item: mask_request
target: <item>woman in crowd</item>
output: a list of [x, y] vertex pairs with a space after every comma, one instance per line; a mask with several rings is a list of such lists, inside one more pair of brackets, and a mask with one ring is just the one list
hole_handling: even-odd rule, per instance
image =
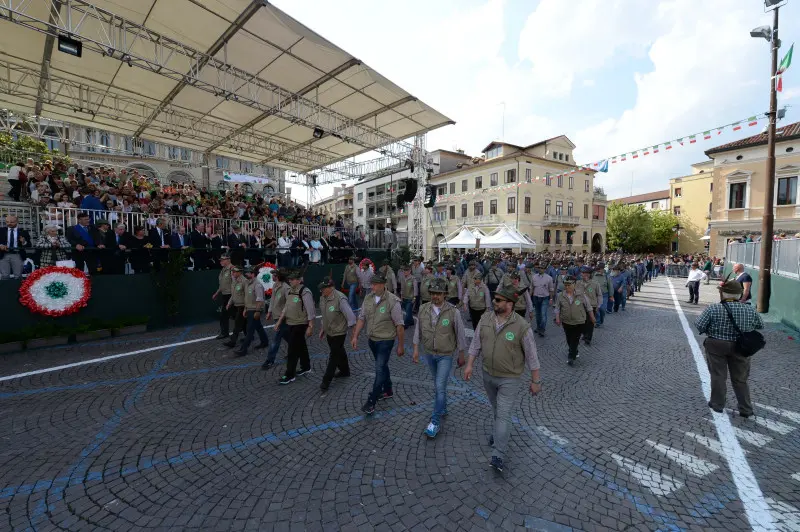
[[54, 266], [57, 261], [65, 261], [69, 259], [67, 253], [71, 250], [71, 245], [64, 236], [59, 235], [59, 231], [60, 227], [54, 223], [49, 223], [44, 228], [43, 232], [35, 243], [35, 247], [40, 250], [40, 256], [39, 261], [40, 267]]

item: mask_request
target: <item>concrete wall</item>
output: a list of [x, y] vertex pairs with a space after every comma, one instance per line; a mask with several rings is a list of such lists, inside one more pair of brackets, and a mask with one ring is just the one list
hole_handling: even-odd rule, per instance
[[[768, 316], [800, 332], [800, 280], [794, 279], [773, 274], [771, 278], [772, 286], [770, 301], [770, 308]], [[759, 270], [754, 268], [745, 268], [746, 272], [752, 277], [753, 283], [751, 288], [754, 306], [759, 290]], [[728, 263], [725, 268], [723, 277], [731, 271], [733, 263]]]

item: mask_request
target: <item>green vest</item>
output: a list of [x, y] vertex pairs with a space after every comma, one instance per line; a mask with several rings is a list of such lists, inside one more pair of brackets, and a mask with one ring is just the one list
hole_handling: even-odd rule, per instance
[[282, 283], [279, 286], [275, 285], [273, 286], [272, 301], [271, 303], [272, 307], [271, 314], [276, 319], [280, 316], [284, 309], [288, 292], [286, 284]]
[[476, 267], [473, 271], [468, 268], [465, 272], [462, 277], [462, 282], [465, 288], [471, 287], [473, 283], [475, 273], [481, 273]]
[[347, 334], [348, 325], [346, 316], [340, 309], [341, 301], [347, 302], [347, 297], [340, 292], [334, 289], [328, 298], [321, 295], [319, 304], [321, 310], [323, 331], [329, 336], [340, 336]]
[[483, 368], [486, 372], [495, 377], [518, 377], [523, 373], [525, 366], [525, 358], [523, 346], [523, 338], [530, 328], [530, 324], [518, 314], [512, 312], [505, 324], [496, 332], [494, 312], [485, 312], [478, 325], [481, 345], [481, 353], [483, 357]]
[[363, 303], [364, 314], [367, 322], [367, 332], [368, 338], [374, 341], [389, 340], [395, 339], [397, 335], [396, 327], [391, 317], [391, 311], [395, 304], [399, 304], [399, 299], [392, 293], [386, 291], [377, 304], [375, 301], [375, 294], [371, 293], [366, 296]]
[[[263, 311], [264, 306], [263, 295], [263, 287], [255, 278], [251, 281], [245, 281], [244, 285], [245, 289], [245, 302], [244, 306], [246, 311], [255, 311], [259, 312]], [[256, 299], [258, 290], [262, 291], [262, 301], [257, 301]]]
[[401, 290], [401, 294], [403, 299], [414, 299], [414, 278], [410, 274], [406, 276], [402, 282]]
[[238, 307], [243, 307], [245, 303], [245, 279], [242, 275], [237, 279], [231, 278], [231, 295], [232, 305]]
[[602, 272], [597, 272], [593, 274], [592, 280], [596, 282], [600, 287], [602, 295], [608, 294], [610, 289], [609, 284], [610, 286], [610, 281], [606, 274]]
[[591, 307], [597, 307], [597, 294], [602, 293], [600, 288], [596, 282], [592, 278], [588, 281], [579, 280], [576, 284], [575, 294], [584, 295], [588, 298]]
[[218, 278], [220, 293], [224, 295], [231, 295], [232, 289], [231, 266], [227, 266], [222, 268], [218, 276]]
[[349, 264], [345, 267], [344, 276], [345, 283], [349, 285], [358, 283], [358, 278], [356, 273], [357, 267], [355, 264], [351, 265]]
[[432, 279], [434, 279], [433, 275], [425, 276], [420, 284], [420, 291], [421, 301], [426, 302], [431, 300], [429, 289], [430, 283]]
[[486, 305], [484, 291], [484, 286], [483, 284], [479, 286], [473, 284], [468, 290], [468, 294], [469, 308], [476, 310], [486, 310]]
[[[527, 311], [527, 301], [524, 294], [520, 294], [515, 304], [514, 305], [514, 310], [518, 310]], [[512, 284], [512, 288], [513, 290], [513, 286]], [[522, 287], [518, 287], [518, 289], [520, 288]]]
[[457, 316], [457, 312], [454, 306], [444, 301], [435, 324], [432, 323], [433, 303], [426, 303], [420, 306], [418, 316], [421, 332], [421, 339], [427, 353], [437, 355], [451, 355], [456, 349], [457, 345], [457, 341], [455, 329], [455, 320]]
[[302, 293], [311, 291], [308, 288], [301, 284], [296, 287], [290, 288], [285, 305], [285, 320], [288, 325], [300, 325], [308, 323], [308, 316], [302, 300]]
[[453, 275], [448, 281], [448, 288], [447, 297], [448, 299], [453, 298], [458, 298], [459, 296], [458, 285], [459, 287], [459, 279]]
[[499, 284], [502, 279], [504, 274], [503, 270], [498, 267], [492, 267], [489, 271], [486, 278], [486, 282], [490, 284]]
[[583, 296], [579, 295], [576, 288], [571, 304], [565, 290], [559, 294], [556, 304], [560, 314], [560, 318], [561, 322], [570, 325], [575, 325], [584, 324], [587, 318], [584, 303]]

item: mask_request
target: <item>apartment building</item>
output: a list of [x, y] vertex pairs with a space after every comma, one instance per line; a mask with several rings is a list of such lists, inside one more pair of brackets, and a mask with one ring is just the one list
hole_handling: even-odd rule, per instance
[[[713, 148], [705, 152], [713, 161], [712, 215], [710, 225], [710, 253], [717, 256], [725, 256], [728, 240], [746, 235], [760, 235], [762, 218], [765, 211], [764, 194], [766, 179], [767, 133], [763, 133]], [[781, 126], [777, 129], [775, 154], [776, 158], [773, 208], [775, 233], [795, 234], [800, 231], [800, 198], [798, 191], [798, 177], [800, 173], [800, 122]]]
[[323, 213], [325, 216], [334, 220], [341, 216], [346, 225], [350, 225], [353, 220], [353, 185], [349, 186], [344, 184], [335, 187], [332, 195], [328, 197], [313, 203], [312, 208], [314, 211]]
[[712, 195], [714, 186], [713, 179], [713, 161], [709, 160], [691, 165], [692, 171], [690, 175], [670, 179], [669, 199], [673, 214], [680, 218], [678, 234], [672, 245], [672, 252], [691, 253], [706, 251], [709, 241], [707, 235], [709, 231], [711, 217], [713, 209]]
[[613, 199], [612, 202], [627, 205], [641, 206], [648, 211], [666, 211], [670, 209], [670, 189], [658, 191]]
[[453, 169], [432, 176], [430, 183], [437, 187], [437, 204], [426, 213], [428, 250], [432, 253], [439, 242], [448, 235], [464, 226], [482, 229], [487, 232], [503, 224], [516, 229], [536, 241], [538, 250], [605, 250], [607, 197], [594, 187], [594, 171], [580, 168], [574, 164], [573, 153], [575, 146], [566, 136], [562, 135], [526, 146], [519, 146], [502, 142], [491, 142], [484, 150], [483, 156], [474, 158], [463, 157]]

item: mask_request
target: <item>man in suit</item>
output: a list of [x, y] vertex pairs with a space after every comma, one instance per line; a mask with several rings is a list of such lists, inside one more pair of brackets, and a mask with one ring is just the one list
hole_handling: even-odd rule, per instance
[[23, 263], [26, 257], [25, 248], [31, 247], [31, 239], [27, 230], [18, 227], [18, 218], [13, 215], [6, 215], [6, 227], [0, 229], [0, 279], [5, 280], [9, 279], [12, 273], [16, 279], [21, 278], [23, 267]]
[[209, 253], [208, 249], [212, 246], [210, 240], [206, 233], [204, 223], [200, 222], [195, 227], [190, 233], [189, 238], [191, 247], [195, 250], [192, 256], [195, 266], [195, 270], [201, 270], [208, 269], [209, 265]]
[[240, 225], [234, 223], [231, 226], [231, 233], [227, 235], [227, 245], [230, 250], [232, 264], [241, 266], [244, 262], [245, 252], [247, 245], [247, 238], [242, 234]]
[[80, 212], [77, 216], [77, 224], [68, 228], [65, 232], [65, 236], [72, 246], [72, 258], [76, 264], [76, 268], [83, 271], [85, 266], [88, 270], [90, 275], [97, 274], [97, 258], [94, 252], [96, 247], [93, 235], [94, 229], [89, 222], [90, 218], [88, 213], [84, 212]]
[[110, 231], [105, 234], [105, 257], [101, 259], [104, 273], [120, 275], [125, 274], [125, 266], [127, 259], [127, 252], [130, 235], [127, 231], [127, 225], [120, 223], [115, 226], [114, 231]]
[[184, 226], [179, 226], [177, 232], [171, 234], [171, 249], [185, 249], [191, 246], [190, 238], [186, 234], [186, 230]]
[[149, 230], [149, 240], [152, 245], [152, 249], [153, 267], [155, 271], [160, 270], [160, 263], [167, 259], [167, 251], [170, 247], [171, 240], [169, 231], [166, 226], [166, 219], [160, 217], [156, 223], [156, 227]]

